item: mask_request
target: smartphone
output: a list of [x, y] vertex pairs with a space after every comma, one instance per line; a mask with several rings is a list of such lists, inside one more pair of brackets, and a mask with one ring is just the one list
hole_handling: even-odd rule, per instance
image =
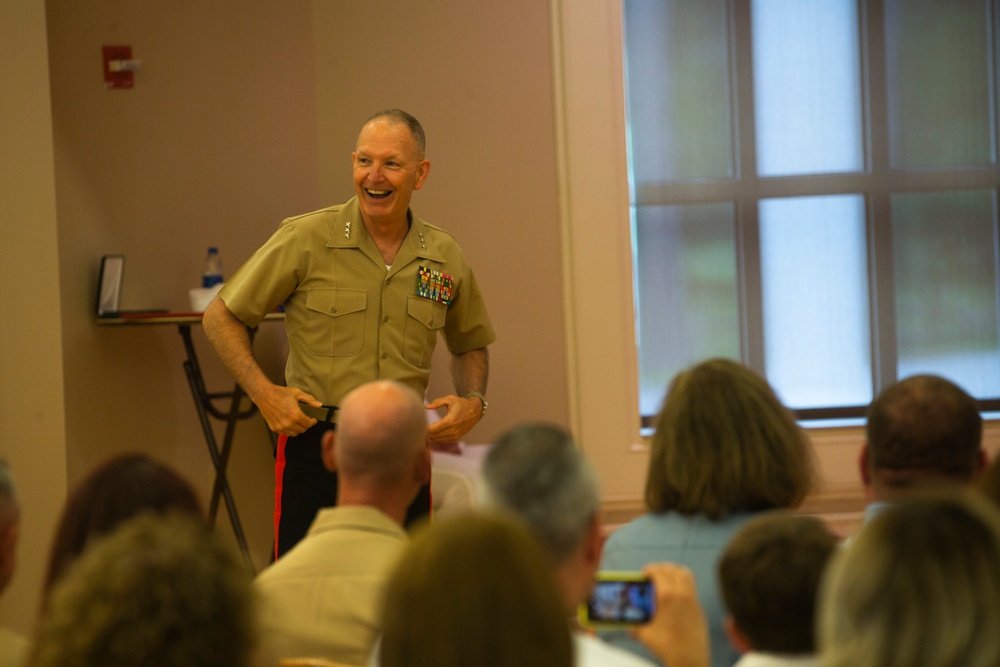
[[651, 620], [655, 607], [655, 593], [652, 582], [640, 572], [601, 571], [596, 574], [595, 584], [591, 595], [587, 601], [579, 606], [578, 615], [580, 623], [585, 626], [594, 628], [607, 627], [623, 627], [647, 623]]

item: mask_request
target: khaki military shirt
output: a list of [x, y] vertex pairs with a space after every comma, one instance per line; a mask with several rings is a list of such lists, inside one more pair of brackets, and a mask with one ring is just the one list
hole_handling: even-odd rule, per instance
[[[355, 197], [344, 204], [284, 220], [275, 234], [229, 279], [219, 294], [228, 308], [247, 325], [254, 328], [267, 314], [283, 303], [290, 350], [286, 366], [286, 383], [310, 393], [327, 405], [337, 405], [346, 393], [366, 382], [378, 379], [395, 379], [412, 387], [423, 397], [438, 334], [443, 335], [450, 353], [459, 354], [489, 345], [496, 339], [477, 282], [457, 242], [450, 234], [411, 215], [411, 226], [389, 270], [365, 227]], [[421, 296], [417, 290], [422, 273], [424, 279]]]
[[265, 659], [276, 661], [283, 658], [319, 656], [353, 665], [365, 665], [377, 638], [381, 635], [385, 588], [394, 568], [406, 549], [408, 538], [402, 527], [376, 508], [368, 506], [341, 506], [319, 510], [305, 537], [282, 557], [261, 572], [253, 582], [260, 599], [260, 636]]

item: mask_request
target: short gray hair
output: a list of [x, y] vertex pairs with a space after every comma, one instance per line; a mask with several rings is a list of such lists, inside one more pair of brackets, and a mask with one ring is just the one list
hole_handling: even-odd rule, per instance
[[365, 121], [364, 126], [375, 120], [383, 118], [387, 118], [395, 123], [405, 125], [409, 130], [417, 146], [420, 159], [424, 158], [426, 150], [426, 136], [421, 124], [414, 116], [398, 108], [383, 109], [373, 114]]
[[600, 499], [597, 475], [574, 442], [570, 434], [558, 426], [541, 423], [529, 423], [516, 427], [502, 435], [492, 447], [483, 464], [480, 493], [483, 503], [509, 511], [524, 521], [558, 563], [564, 562], [582, 542], [599, 508]]

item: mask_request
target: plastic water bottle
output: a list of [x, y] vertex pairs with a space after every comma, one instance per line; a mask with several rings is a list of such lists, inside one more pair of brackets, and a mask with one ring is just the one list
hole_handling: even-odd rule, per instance
[[213, 246], [208, 248], [208, 252], [204, 262], [202, 281], [202, 288], [210, 288], [224, 281], [222, 266], [222, 262], [218, 252], [218, 248]]

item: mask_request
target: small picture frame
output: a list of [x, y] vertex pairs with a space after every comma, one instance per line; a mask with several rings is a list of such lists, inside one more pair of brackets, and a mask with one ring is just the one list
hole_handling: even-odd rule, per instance
[[103, 255], [101, 262], [101, 266], [96, 308], [98, 317], [116, 316], [120, 310], [120, 303], [123, 280], [125, 256], [120, 254]]

